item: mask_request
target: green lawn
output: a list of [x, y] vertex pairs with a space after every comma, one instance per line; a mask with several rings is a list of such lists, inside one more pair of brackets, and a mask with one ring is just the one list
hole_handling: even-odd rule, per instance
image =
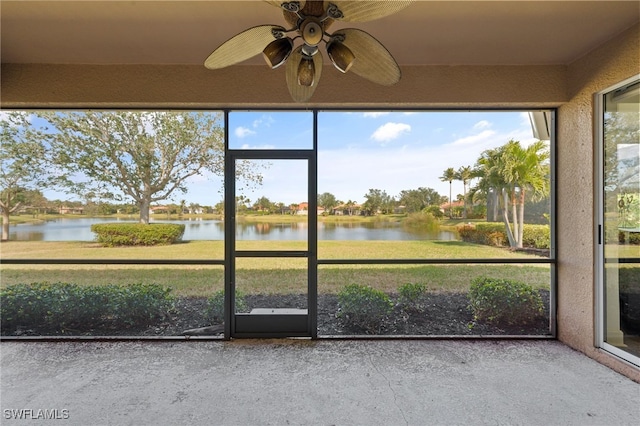
[[[146, 247], [118, 247], [114, 248], [102, 247], [94, 242], [73, 242], [12, 241], [0, 243], [0, 260], [7, 259], [224, 259], [224, 241], [189, 241], [173, 245]], [[434, 258], [439, 259], [461, 258], [530, 259], [532, 256], [499, 248], [456, 241], [330, 241], [318, 242], [318, 259], [343, 259]], [[302, 241], [238, 241], [237, 248], [243, 250], [305, 250], [307, 245]], [[264, 263], [258, 258], [256, 265]]]
[[[336, 293], [345, 285], [351, 283], [365, 284], [389, 292], [394, 292], [398, 286], [410, 282], [423, 282], [433, 291], [465, 291], [472, 279], [478, 275], [522, 280], [538, 288], [549, 288], [550, 265], [461, 265], [320, 265], [318, 275], [318, 288], [320, 293]], [[88, 285], [144, 283], [156, 283], [173, 287], [176, 294], [205, 296], [224, 287], [224, 270], [223, 266], [140, 265], [18, 265], [1, 264], [1, 286], [42, 281], [56, 282], [60, 281]], [[13, 242], [0, 244], [0, 260], [5, 259], [224, 259], [224, 246], [222, 241], [192, 241], [175, 245], [150, 247], [104, 248], [94, 243], [82, 242]], [[349, 259], [428, 258], [445, 259], [454, 258], [529, 259], [533, 256], [497, 248], [452, 241], [319, 241], [319, 259]], [[296, 258], [257, 258], [253, 259], [238, 259], [237, 286], [247, 293], [299, 293], [306, 287], [304, 259]], [[307, 244], [297, 241], [244, 241], [237, 244], [239, 249], [304, 250]]]

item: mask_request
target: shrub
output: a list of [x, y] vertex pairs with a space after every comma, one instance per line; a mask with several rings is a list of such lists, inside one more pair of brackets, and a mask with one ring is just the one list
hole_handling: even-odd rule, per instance
[[[224, 289], [216, 292], [208, 299], [207, 304], [206, 318], [211, 323], [224, 323], [224, 296], [225, 294]], [[245, 299], [245, 295], [241, 291], [236, 290], [235, 298], [236, 312], [246, 312], [248, 309]]]
[[437, 230], [439, 226], [439, 221], [432, 213], [424, 212], [413, 213], [409, 214], [403, 222], [403, 226], [415, 228], [419, 228], [427, 230]]
[[357, 327], [369, 332], [377, 332], [388, 314], [392, 313], [393, 308], [393, 304], [388, 296], [383, 292], [364, 285], [355, 284], [351, 284], [346, 286], [338, 295], [339, 307], [339, 312], [337, 316], [343, 320], [348, 325]]
[[619, 243], [624, 244], [636, 245], [640, 245], [640, 232], [629, 232], [628, 235], [628, 239], [627, 237], [627, 233], [623, 231], [619, 231], [618, 234], [618, 239]]
[[96, 241], [107, 247], [122, 246], [147, 246], [172, 244], [181, 240], [186, 226], [179, 224], [162, 223], [152, 224], [129, 223], [104, 223], [91, 225], [91, 231], [96, 234]]
[[482, 321], [495, 324], [524, 325], [534, 321], [542, 315], [544, 311], [541, 295], [528, 284], [510, 280], [479, 277], [473, 280], [469, 293], [470, 307], [476, 321]]
[[440, 219], [444, 218], [444, 213], [441, 211], [439, 206], [428, 206], [423, 209], [422, 212], [432, 214], [436, 219]]
[[170, 294], [171, 289], [152, 284], [135, 284], [127, 286], [106, 285], [102, 286], [82, 286], [66, 283], [48, 283], [19, 284], [0, 290], [0, 313], [2, 334], [11, 333], [18, 328], [65, 333], [69, 330], [80, 331], [87, 331], [98, 328], [125, 328], [148, 325], [169, 314], [173, 307], [173, 298]]
[[540, 249], [550, 249], [550, 227], [547, 225], [539, 225], [525, 224], [523, 231], [523, 247], [530, 247]]
[[408, 283], [401, 285], [398, 289], [398, 300], [401, 305], [406, 309], [417, 311], [421, 310], [422, 306], [421, 301], [427, 290], [427, 285], [420, 283]]
[[[475, 224], [467, 224], [458, 226], [457, 231], [462, 241], [500, 247], [508, 244], [508, 238], [505, 229], [505, 225], [500, 222], [480, 222]], [[523, 246], [532, 248], [543, 249], [550, 249], [550, 227], [547, 225], [539, 225], [525, 224], [523, 231]]]

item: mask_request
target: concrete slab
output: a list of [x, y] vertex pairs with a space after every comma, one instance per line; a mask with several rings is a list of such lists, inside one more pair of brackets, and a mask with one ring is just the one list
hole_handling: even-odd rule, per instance
[[25, 424], [24, 420], [14, 420], [18, 414], [34, 416], [54, 413], [66, 419], [55, 420], [56, 424], [87, 425], [392, 425], [636, 425], [640, 416], [640, 385], [555, 341], [374, 341], [241, 340], [237, 341], [131, 342], [3, 342], [0, 346], [0, 401], [2, 424]]

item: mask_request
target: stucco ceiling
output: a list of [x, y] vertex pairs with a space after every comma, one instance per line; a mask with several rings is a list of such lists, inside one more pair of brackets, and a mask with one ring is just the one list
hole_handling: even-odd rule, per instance
[[[284, 24], [280, 9], [259, 1], [32, 1], [1, 0], [1, 59], [3, 63], [145, 64], [201, 64], [213, 49], [232, 36], [247, 28], [262, 24]], [[566, 64], [573, 61], [640, 20], [640, 1], [417, 1], [400, 13], [372, 22], [334, 25], [331, 30], [343, 27], [357, 27], [370, 33], [383, 43], [401, 65], [483, 64], [492, 65]], [[242, 64], [264, 64], [259, 55]]]

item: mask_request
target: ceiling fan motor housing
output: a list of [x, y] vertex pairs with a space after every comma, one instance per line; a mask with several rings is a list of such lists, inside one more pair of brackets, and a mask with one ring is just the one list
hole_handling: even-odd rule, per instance
[[307, 18], [300, 24], [300, 33], [306, 45], [316, 46], [323, 40], [324, 30], [322, 25], [318, 19], [312, 18]]

